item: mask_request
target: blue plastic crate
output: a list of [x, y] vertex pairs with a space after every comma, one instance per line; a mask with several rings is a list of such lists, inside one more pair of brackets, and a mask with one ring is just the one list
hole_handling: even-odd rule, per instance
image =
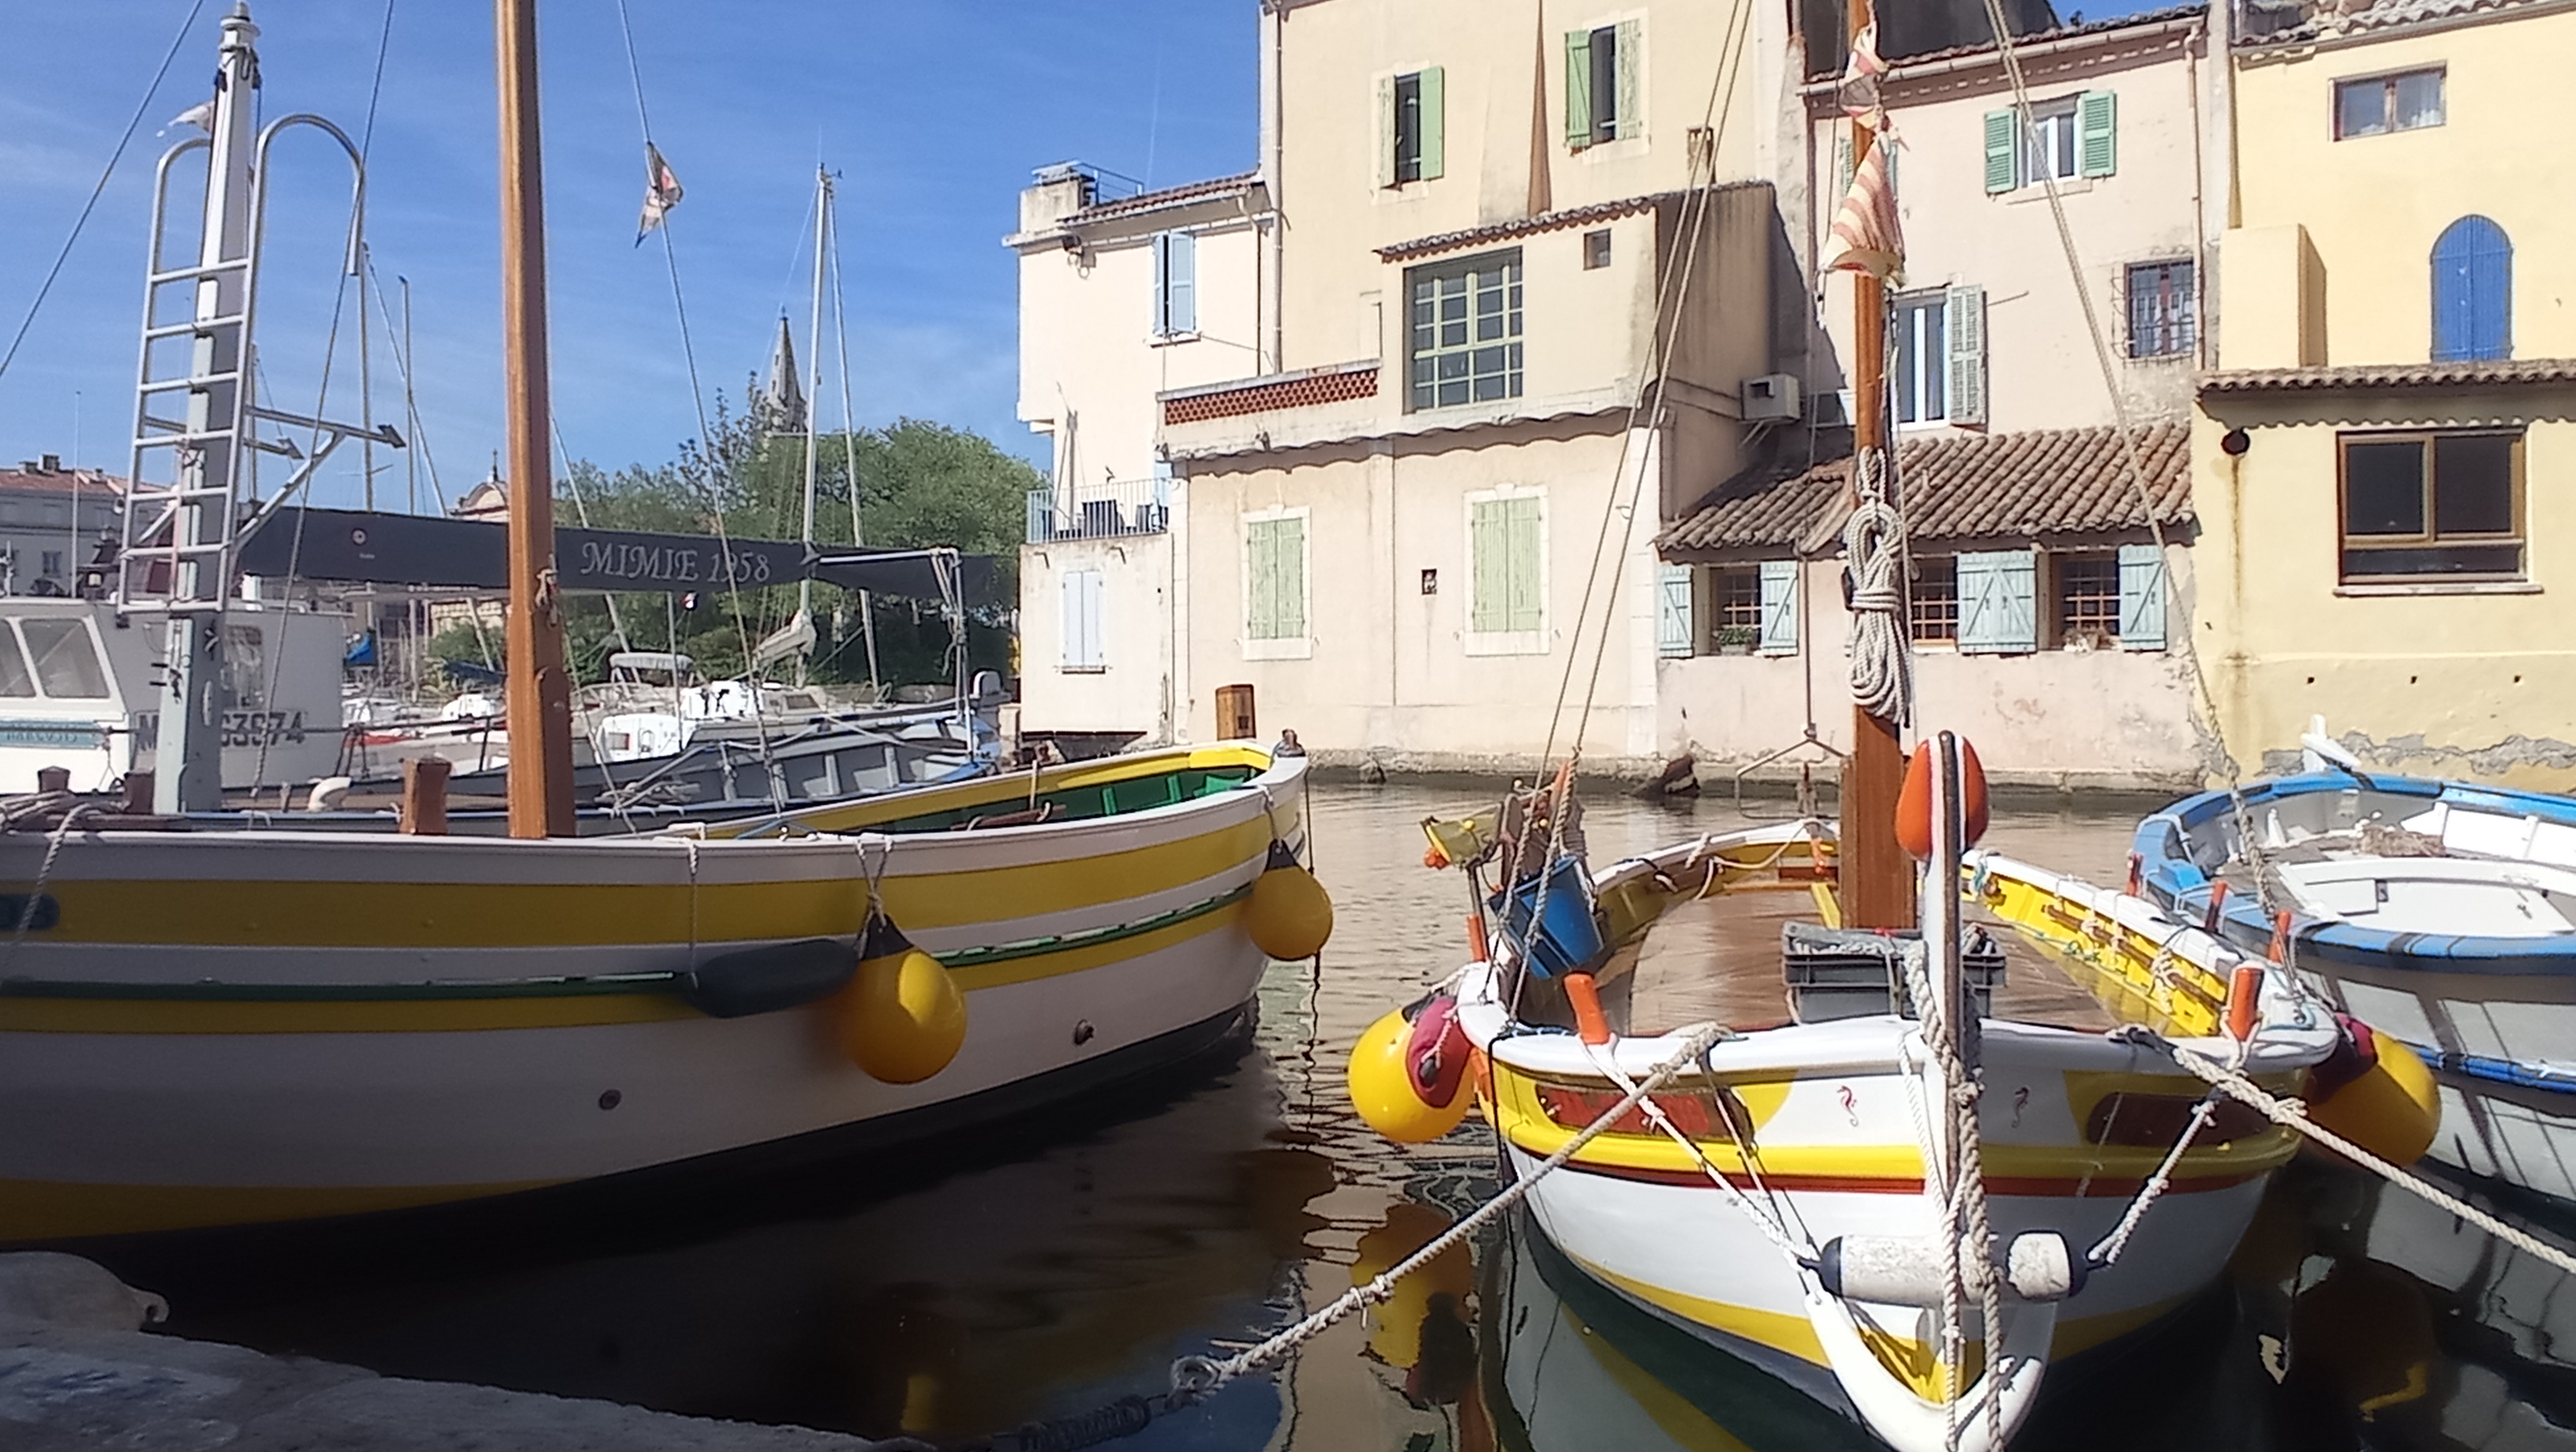
[[1528, 965], [1543, 979], [1593, 968], [1608, 952], [1599, 927], [1587, 877], [1580, 862], [1571, 856], [1559, 859], [1547, 877], [1543, 921], [1534, 937], [1530, 925], [1537, 908], [1541, 879], [1533, 879], [1495, 897], [1490, 905], [1503, 912], [1506, 931], [1512, 941], [1525, 946]]

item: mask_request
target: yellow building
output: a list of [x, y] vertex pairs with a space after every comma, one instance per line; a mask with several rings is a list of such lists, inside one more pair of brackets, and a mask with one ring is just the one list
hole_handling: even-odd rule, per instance
[[2229, 751], [2246, 770], [2289, 766], [2313, 716], [2371, 766], [2559, 789], [2576, 785], [2576, 626], [2560, 593], [2576, 588], [2576, 497], [2561, 482], [2576, 465], [2575, 162], [2543, 125], [2576, 47], [2576, 10], [2550, 0], [2409, 0], [2341, 14], [2331, 6], [2241, 8], [2232, 54], [2235, 195], [2218, 267], [2218, 366], [2201, 377], [2193, 456], [2201, 536], [2195, 642]]

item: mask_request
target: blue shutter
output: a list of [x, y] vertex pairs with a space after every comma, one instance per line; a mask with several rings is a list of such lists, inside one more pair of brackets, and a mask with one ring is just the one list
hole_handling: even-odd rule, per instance
[[1796, 653], [1798, 647], [1798, 566], [1795, 560], [1767, 560], [1760, 563], [1761, 606], [1758, 648], [1764, 654]]
[[1658, 654], [1665, 657], [1687, 657], [1695, 655], [1692, 602], [1693, 568], [1689, 565], [1659, 564], [1658, 583]]
[[2021, 551], [1963, 552], [1955, 557], [1960, 611], [1957, 648], [1963, 653], [2026, 653], [2036, 648], [2035, 611], [2036, 551]]
[[2432, 357], [2435, 362], [2510, 358], [2511, 354], [2511, 245], [2503, 229], [2486, 217], [2473, 215], [2456, 220], [2439, 238], [2432, 253]]
[[1197, 331], [1195, 311], [1195, 235], [1183, 232], [1167, 233], [1166, 332], [1174, 334], [1191, 334]]
[[2119, 640], [2121, 648], [2129, 650], [2160, 650], [2166, 647], [2166, 598], [2164, 558], [2159, 547], [2151, 543], [2122, 546], [2119, 551], [2120, 605]]

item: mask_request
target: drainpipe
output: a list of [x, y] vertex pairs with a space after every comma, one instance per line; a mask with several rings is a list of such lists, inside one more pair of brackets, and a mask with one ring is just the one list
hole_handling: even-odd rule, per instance
[[1259, 373], [1268, 374], [1284, 371], [1284, 343], [1282, 262], [1284, 254], [1284, 209], [1282, 195], [1285, 0], [1265, 0], [1261, 10], [1260, 108], [1261, 150], [1260, 173], [1270, 205], [1270, 215], [1262, 224], [1262, 308], [1266, 316], [1257, 359]]

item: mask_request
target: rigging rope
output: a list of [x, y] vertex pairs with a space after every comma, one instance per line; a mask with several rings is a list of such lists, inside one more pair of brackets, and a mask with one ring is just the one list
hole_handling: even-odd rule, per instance
[[4, 375], [22, 345], [128, 145], [133, 138], [204, 5], [205, 0], [194, 0], [119, 140], [45, 276], [5, 353], [0, 355], [0, 375]]
[[1867, 713], [1901, 727], [1910, 723], [1914, 701], [1909, 633], [1904, 620], [1906, 605], [1903, 583], [1906, 530], [1902, 515], [1888, 497], [1888, 451], [1872, 447], [1859, 452], [1853, 477], [1857, 502], [1844, 531], [1844, 543], [1853, 573], [1850, 680], [1853, 698]]

